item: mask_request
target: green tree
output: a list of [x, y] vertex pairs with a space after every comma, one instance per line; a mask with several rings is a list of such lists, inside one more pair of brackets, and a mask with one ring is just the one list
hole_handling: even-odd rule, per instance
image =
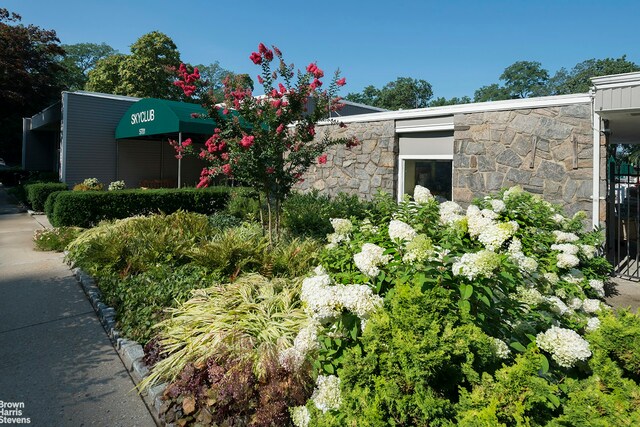
[[172, 84], [176, 75], [175, 64], [180, 63], [180, 54], [175, 44], [170, 37], [160, 32], [154, 31], [139, 38], [131, 47], [131, 55], [113, 55], [98, 61], [94, 69], [89, 72], [86, 88], [94, 91], [140, 97], [150, 97], [170, 99], [178, 99], [182, 98], [181, 91]]
[[471, 103], [471, 98], [467, 96], [459, 97], [455, 97], [448, 99], [444, 97], [439, 97], [434, 99], [429, 102], [428, 107], [434, 107], [452, 105], [464, 104]]
[[380, 89], [375, 88], [372, 84], [363, 88], [362, 92], [354, 93], [350, 93], [345, 96], [346, 100], [367, 105], [373, 106], [377, 106], [380, 95]]
[[37, 26], [20, 24], [21, 16], [0, 7], [0, 130], [0, 157], [11, 163], [19, 163], [21, 147], [21, 118], [32, 115], [52, 102], [59, 98], [61, 89], [59, 84], [62, 68], [58, 60], [64, 53], [55, 31], [43, 29]]
[[577, 64], [569, 71], [563, 68], [558, 71], [551, 80], [551, 89], [552, 93], [556, 94], [587, 93], [592, 85], [591, 80], [592, 77], [640, 71], [639, 65], [626, 59], [626, 54], [619, 58], [589, 59], [581, 62]]
[[96, 66], [97, 62], [104, 58], [111, 56], [117, 53], [113, 48], [105, 43], [98, 44], [90, 43], [77, 43], [79, 44], [65, 45], [62, 46], [65, 51], [64, 57], [60, 59], [62, 67], [65, 69], [61, 83], [70, 90], [80, 90], [84, 89], [88, 78], [87, 73]]
[[378, 103], [377, 107], [393, 110], [418, 108], [427, 107], [429, 101], [433, 95], [431, 84], [424, 80], [420, 80], [406, 77], [398, 77], [396, 81], [387, 83], [380, 91]]
[[474, 92], [474, 102], [482, 102], [502, 100], [510, 99], [510, 95], [506, 89], [498, 84], [496, 83], [490, 85], [484, 86]]
[[549, 79], [549, 75], [547, 70], [543, 69], [540, 62], [530, 61], [517, 61], [505, 69], [499, 79], [505, 81], [504, 86], [512, 99], [533, 97], [538, 96], [542, 96], [548, 94], [547, 87], [547, 83]]
[[254, 89], [253, 81], [248, 74], [236, 74], [229, 70], [222, 67], [219, 63], [219, 61], [216, 61], [208, 65], [199, 64], [199, 65], [194, 66], [198, 68], [201, 78], [200, 83], [203, 90], [212, 95], [214, 99], [221, 101], [223, 100], [224, 96], [223, 88], [225, 79], [227, 78], [235, 80], [233, 85], [235, 86], [239, 85], [244, 88]]

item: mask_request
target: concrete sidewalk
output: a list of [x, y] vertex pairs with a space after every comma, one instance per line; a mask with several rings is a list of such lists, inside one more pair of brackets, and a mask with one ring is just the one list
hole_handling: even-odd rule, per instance
[[144, 403], [134, 389], [134, 384], [98, 320], [91, 306], [71, 272], [64, 263], [62, 254], [34, 251], [32, 237], [35, 230], [43, 227], [37, 220], [15, 207], [0, 184], [0, 400], [7, 410], [7, 404], [17, 403], [21, 415], [3, 415], [7, 418], [29, 418], [33, 426], [156, 426], [154, 420]]

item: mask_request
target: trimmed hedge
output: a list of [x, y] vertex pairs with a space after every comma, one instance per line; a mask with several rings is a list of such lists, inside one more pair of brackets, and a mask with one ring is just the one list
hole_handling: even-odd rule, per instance
[[44, 182], [42, 183], [36, 183], [25, 185], [26, 196], [29, 203], [34, 211], [42, 212], [45, 208], [45, 204], [47, 199], [51, 193], [68, 189], [66, 184], [62, 183], [56, 183]]
[[47, 197], [44, 208], [44, 212], [48, 219], [51, 221], [53, 216], [53, 211], [57, 197], [60, 194], [66, 191], [66, 190], [62, 191], [57, 191], [52, 193]]
[[86, 228], [93, 226], [104, 220], [121, 219], [137, 215], [145, 215], [162, 212], [168, 214], [180, 210], [195, 212], [209, 215], [224, 209], [229, 201], [230, 193], [235, 190], [230, 187], [215, 187], [204, 189], [171, 189], [141, 190], [137, 189], [107, 192], [63, 192], [57, 195], [53, 204], [53, 213], [50, 219], [53, 226], [76, 226]]

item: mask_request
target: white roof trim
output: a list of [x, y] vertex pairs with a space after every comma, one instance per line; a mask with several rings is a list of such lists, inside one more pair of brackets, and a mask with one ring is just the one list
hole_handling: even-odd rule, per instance
[[425, 132], [448, 131], [454, 131], [454, 122], [447, 123], [427, 125], [403, 126], [400, 124], [403, 122], [396, 122], [396, 133], [406, 133]]
[[632, 85], [640, 85], [640, 72], [634, 72], [628, 73], [610, 75], [590, 78], [597, 90], [598, 89], [611, 88], [616, 87], [620, 87]]
[[379, 113], [371, 113], [340, 117], [339, 120], [345, 123], [408, 119], [447, 116], [457, 114], [520, 109], [539, 108], [553, 106], [560, 106], [587, 103], [591, 103], [591, 96], [588, 94], [572, 94], [564, 95], [497, 101], [453, 105], [447, 106], [416, 109], [383, 112]]
[[75, 94], [85, 96], [89, 96], [103, 98], [118, 100], [138, 101], [143, 98], [127, 96], [110, 94], [101, 93], [97, 92], [83, 91], [76, 91], [72, 92], [66, 91], [62, 93]]

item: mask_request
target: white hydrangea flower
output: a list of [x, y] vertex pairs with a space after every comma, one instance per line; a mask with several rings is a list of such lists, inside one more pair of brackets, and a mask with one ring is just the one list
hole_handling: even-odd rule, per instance
[[353, 231], [353, 225], [350, 220], [346, 219], [336, 218], [331, 218], [330, 220], [331, 224], [334, 229], [335, 233], [343, 235], [347, 235]]
[[603, 281], [594, 279], [590, 280], [589, 281], [589, 286], [596, 291], [597, 295], [602, 298], [605, 296], [604, 285]]
[[311, 418], [308, 408], [305, 406], [298, 406], [290, 409], [291, 419], [295, 427], [309, 427]]
[[596, 299], [585, 299], [582, 304], [582, 308], [585, 313], [594, 313], [601, 309], [600, 300]]
[[312, 317], [319, 322], [323, 323], [337, 317], [341, 312], [335, 286], [330, 286], [332, 282], [331, 278], [325, 274], [303, 279], [301, 294], [301, 300], [305, 303], [307, 308], [310, 312]]
[[379, 230], [378, 226], [374, 226], [368, 218], [367, 218], [362, 221], [360, 228], [361, 232], [371, 234], [377, 234]]
[[398, 240], [409, 241], [416, 237], [417, 233], [410, 225], [402, 221], [394, 219], [390, 221], [389, 226], [389, 235], [392, 240]]
[[319, 348], [318, 333], [319, 323], [312, 320], [308, 325], [300, 330], [294, 340], [293, 346], [282, 351], [279, 356], [279, 363], [284, 369], [290, 372], [295, 372], [303, 365], [306, 358], [309, 353], [318, 349]]
[[559, 253], [557, 256], [557, 264], [556, 264], [558, 268], [571, 268], [576, 266], [579, 265], [579, 258], [574, 255], [569, 254], [562, 252], [564, 253]]
[[380, 272], [378, 266], [385, 265], [391, 260], [392, 256], [390, 255], [383, 255], [385, 249], [374, 244], [366, 243], [362, 247], [362, 251], [358, 253], [354, 254], [354, 262], [359, 270], [370, 278], [376, 277]]
[[588, 332], [592, 332], [596, 330], [600, 327], [601, 323], [600, 319], [596, 317], [592, 317], [588, 319], [585, 329]]
[[343, 307], [357, 315], [361, 319], [367, 319], [372, 313], [383, 305], [383, 299], [372, 291], [370, 287], [366, 285], [362, 285], [352, 284], [354, 285], [339, 286], [338, 298]]
[[493, 346], [496, 356], [502, 359], [506, 359], [509, 358], [511, 351], [507, 344], [503, 341], [497, 338], [493, 338]]
[[553, 233], [556, 239], [556, 243], [568, 243], [577, 241], [579, 238], [576, 234], [572, 233], [565, 232], [558, 230], [554, 230]]
[[503, 195], [503, 200], [506, 201], [510, 198], [518, 195], [524, 192], [524, 190], [519, 186], [515, 186], [506, 190]]
[[475, 253], [466, 253], [457, 261], [453, 264], [452, 269], [453, 274], [463, 276], [473, 281], [476, 277], [493, 277], [493, 272], [499, 265], [499, 256], [494, 252], [487, 250], [482, 250]]
[[529, 287], [519, 286], [516, 289], [516, 299], [520, 302], [528, 306], [535, 306], [545, 301], [544, 297], [537, 289]]
[[576, 269], [572, 269], [567, 272], [569, 273], [562, 276], [562, 280], [566, 281], [567, 283], [574, 284], [579, 284], [583, 281], [584, 277], [584, 275], [580, 270]]
[[577, 255], [580, 250], [580, 248], [576, 245], [568, 243], [564, 243], [562, 244], [555, 244], [551, 245], [551, 249], [554, 250], [562, 252], [566, 254], [575, 255]]
[[428, 203], [430, 201], [434, 199], [434, 198], [429, 189], [426, 188], [419, 185], [414, 186], [414, 201], [420, 204]]
[[552, 310], [556, 313], [560, 315], [563, 315], [569, 312], [569, 308], [567, 306], [561, 299], [556, 296], [548, 296], [550, 297], [546, 297], [547, 302], [551, 305]]
[[584, 255], [586, 259], [593, 259], [597, 252], [597, 250], [593, 245], [579, 244], [580, 252]]
[[409, 263], [420, 262], [424, 261], [432, 257], [436, 252], [431, 240], [425, 234], [419, 234], [412, 240], [406, 244], [405, 253], [403, 256], [403, 262]]
[[319, 375], [316, 381], [316, 387], [312, 395], [311, 399], [316, 407], [324, 413], [330, 410], [338, 410], [341, 404], [340, 380], [337, 376], [331, 375], [327, 376]]
[[494, 212], [498, 213], [502, 212], [506, 210], [506, 206], [504, 202], [501, 200], [496, 199], [492, 199], [491, 201], [490, 199], [490, 203]]
[[521, 253], [522, 249], [522, 244], [521, 240], [516, 237], [513, 237], [511, 243], [509, 244], [508, 251], [509, 252], [513, 254]]
[[567, 368], [571, 368], [579, 361], [586, 361], [592, 354], [589, 348], [589, 343], [581, 337], [575, 331], [553, 326], [544, 333], [539, 333], [536, 337], [536, 342], [539, 348], [551, 354], [552, 358], [561, 366]]
[[440, 204], [439, 207], [440, 222], [446, 225], [451, 225], [458, 221], [464, 219], [463, 211], [462, 207], [455, 202], [451, 201], [447, 201]]
[[559, 278], [556, 273], [550, 272], [544, 274], [545, 279], [554, 285], [558, 283], [559, 279]]
[[499, 215], [495, 212], [493, 210], [487, 209], [483, 209], [480, 211], [483, 216], [488, 219], [495, 220], [497, 219]]
[[485, 229], [493, 224], [493, 220], [490, 218], [484, 216], [481, 211], [478, 207], [474, 205], [470, 205], [467, 209], [466, 214], [469, 234], [473, 237], [479, 236]]
[[573, 310], [578, 310], [582, 308], [582, 300], [579, 298], [574, 298], [570, 301], [569, 305], [569, 309], [570, 308]]
[[518, 229], [518, 224], [514, 221], [503, 223], [496, 223], [488, 224], [477, 237], [480, 242], [489, 250], [495, 251], [501, 247], [505, 241], [509, 239]]
[[527, 273], [533, 273], [537, 271], [538, 267], [538, 263], [533, 257], [528, 257], [521, 252], [511, 254], [510, 258], [516, 263], [520, 271]]
[[552, 216], [552, 220], [557, 223], [562, 223], [565, 219], [566, 218], [562, 215], [557, 213]]

